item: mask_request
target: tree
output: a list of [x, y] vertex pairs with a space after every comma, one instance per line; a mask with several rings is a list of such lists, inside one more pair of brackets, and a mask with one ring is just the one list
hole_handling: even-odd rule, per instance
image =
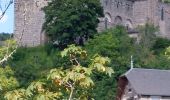
[[11, 58], [14, 53], [15, 53], [17, 48], [16, 41], [11, 39], [4, 41], [4, 43], [1, 47], [0, 45], [0, 64], [2, 64], [10, 58]]
[[94, 33], [98, 33], [96, 29], [98, 25], [99, 21], [98, 17], [103, 17], [103, 10], [100, 3], [100, 0], [53, 0], [47, 4], [49, 5], [45, 7], [44, 6], [45, 18], [44, 29], [47, 34], [53, 42], [57, 42], [56, 41], [60, 44], [67, 44], [78, 43], [75, 41], [78, 37], [79, 38], [78, 42], [80, 43], [83, 42], [83, 38], [89, 39], [88, 38], [92, 36], [93, 36]]
[[164, 3], [170, 3], [170, 0], [160, 0]]
[[3, 96], [6, 92], [14, 89], [18, 87], [19, 85], [19, 83], [18, 83], [16, 78], [14, 77], [14, 73], [11, 69], [10, 67], [6, 66], [5, 68], [1, 68], [0, 66], [0, 99], [3, 100]]
[[111, 61], [110, 64], [110, 66], [114, 69], [115, 73], [110, 78], [107, 76], [103, 74], [98, 74], [97, 72], [94, 76], [94, 80], [95, 86], [91, 93], [93, 96], [95, 100], [115, 100], [116, 93], [117, 87], [117, 81], [119, 78], [119, 76], [126, 72], [130, 67], [130, 56], [133, 55], [133, 44], [132, 40], [128, 35], [125, 28], [121, 26], [118, 26], [111, 29], [109, 29], [105, 31], [100, 34], [95, 36], [93, 39], [89, 39], [85, 44], [85, 48], [88, 52], [89, 55], [91, 55], [91, 57], [95, 54], [93, 53], [98, 53], [99, 55], [109, 57]]
[[10, 39], [11, 35], [10, 33], [0, 33], [0, 41], [4, 41], [8, 39]]
[[92, 79], [93, 72], [104, 73], [105, 73], [110, 76], [114, 73], [112, 69], [106, 65], [110, 62], [109, 58], [96, 55], [91, 59], [91, 63], [90, 63], [86, 66], [82, 66], [80, 59], [85, 59], [87, 55], [86, 51], [83, 50], [79, 47], [74, 46], [76, 45], [71, 45], [67, 48], [61, 53], [62, 57], [68, 57], [70, 60], [71, 64], [66, 67], [68, 68], [60, 68], [52, 69], [48, 75], [47, 76], [47, 80], [43, 81], [34, 82], [25, 90], [26, 89], [21, 89], [8, 92], [4, 97], [8, 100], [12, 100], [10, 99], [16, 97], [16, 100], [21, 99], [25, 99], [44, 100], [59, 100], [63, 99], [74, 100], [84, 100], [93, 99], [88, 95], [88, 90], [92, 88], [94, 85], [94, 83]]
[[139, 43], [142, 47], [146, 48], [151, 49], [155, 42], [156, 38], [156, 32], [158, 32], [159, 31], [157, 27], [156, 27], [152, 24], [147, 23], [143, 26], [139, 26], [138, 28], [140, 33], [139, 36], [140, 40]]

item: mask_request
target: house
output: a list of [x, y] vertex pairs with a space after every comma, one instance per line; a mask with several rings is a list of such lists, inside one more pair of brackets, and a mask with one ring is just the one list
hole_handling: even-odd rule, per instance
[[118, 87], [117, 91], [116, 100], [170, 100], [170, 70], [166, 70], [150, 69], [133, 68], [131, 69], [123, 75], [120, 78], [118, 83]]

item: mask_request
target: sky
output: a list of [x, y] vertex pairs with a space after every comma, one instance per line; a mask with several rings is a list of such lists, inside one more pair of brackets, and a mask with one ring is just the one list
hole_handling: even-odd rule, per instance
[[[0, 20], [0, 33], [4, 32], [7, 33], [13, 33], [14, 23], [14, 4], [13, 6], [14, 2], [9, 8], [6, 13], [4, 17]], [[0, 10], [0, 15], [2, 13]], [[2, 1], [4, 0], [0, 0]]]

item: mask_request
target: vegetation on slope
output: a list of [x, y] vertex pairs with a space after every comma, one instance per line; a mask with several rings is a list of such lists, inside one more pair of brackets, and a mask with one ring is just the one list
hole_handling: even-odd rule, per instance
[[10, 38], [11, 36], [11, 34], [7, 33], [0, 33], [0, 41], [4, 41]]
[[[89, 55], [86, 60], [80, 60], [82, 66], [86, 66], [92, 61], [90, 60], [94, 54], [98, 54], [102, 56], [110, 58], [110, 65], [115, 72], [113, 76], [109, 77], [107, 75], [100, 73], [95, 73], [91, 76], [95, 85], [92, 90], [88, 90], [88, 96], [97, 100], [111, 100], [115, 99], [115, 95], [117, 87], [117, 82], [120, 75], [127, 71], [130, 67], [130, 56], [133, 55], [134, 59], [134, 67], [151, 68], [166, 69], [170, 69], [170, 61], [164, 53], [166, 49], [170, 44], [170, 40], [166, 39], [160, 38], [155, 37], [153, 33], [155, 33], [154, 26], [150, 25], [146, 25], [145, 27], [141, 27], [141, 33], [140, 37], [142, 37], [143, 42], [141, 41], [137, 43], [133, 39], [128, 36], [128, 34], [124, 28], [120, 26], [107, 30], [99, 34], [95, 35], [93, 39], [88, 40], [83, 47], [87, 51]], [[11, 76], [16, 78], [18, 82], [18, 87], [23, 89], [18, 91], [23, 92], [25, 87], [26, 89], [34, 81], [42, 80], [46, 80], [46, 76], [50, 70], [55, 68], [57, 69], [63, 66], [65, 69], [66, 67], [72, 65], [67, 57], [62, 58], [60, 55], [61, 51], [52, 45], [45, 45], [47, 46], [40, 47], [26, 48], [22, 48], [18, 49], [16, 53], [14, 54], [12, 59], [5, 64], [11, 66], [11, 69], [15, 72]], [[150, 42], [144, 42], [148, 40]]]

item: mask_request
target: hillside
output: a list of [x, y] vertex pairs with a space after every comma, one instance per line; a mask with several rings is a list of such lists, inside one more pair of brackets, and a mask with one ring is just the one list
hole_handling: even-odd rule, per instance
[[[111, 29], [97, 35], [92, 39], [88, 40], [83, 47], [88, 53], [88, 57], [87, 61], [83, 65], [89, 64], [91, 58], [95, 54], [99, 54], [105, 57], [109, 57], [111, 61], [109, 65], [113, 68], [115, 72], [112, 77], [108, 77], [107, 75], [96, 73], [93, 75], [94, 83], [96, 84], [93, 90], [89, 90], [88, 96], [96, 99], [97, 100], [114, 100], [117, 87], [117, 82], [120, 75], [127, 71], [130, 67], [130, 56], [133, 55], [134, 59], [134, 66], [137, 68], [147, 68], [166, 69], [170, 69], [170, 62], [164, 54], [165, 50], [170, 44], [170, 40], [161, 38], [154, 37], [144, 37], [140, 43], [136, 45], [134, 39], [128, 37], [126, 30], [122, 27], [118, 27]], [[34, 81], [46, 80], [46, 75], [49, 74], [50, 69], [56, 68], [60, 68], [61, 66], [66, 67], [70, 65], [69, 60], [61, 57], [60, 54], [61, 50], [57, 49], [55, 46], [47, 44], [49, 45], [44, 46], [29, 48], [19, 48], [16, 53], [10, 61], [8, 61], [7, 65], [11, 66], [12, 70], [14, 71], [14, 75], [19, 83], [19, 88], [26, 88]], [[143, 30], [144, 34], [150, 33], [154, 32], [152, 26], [149, 26], [148, 32]], [[148, 26], [143, 28], [145, 30]], [[146, 43], [149, 39], [150, 41]]]

